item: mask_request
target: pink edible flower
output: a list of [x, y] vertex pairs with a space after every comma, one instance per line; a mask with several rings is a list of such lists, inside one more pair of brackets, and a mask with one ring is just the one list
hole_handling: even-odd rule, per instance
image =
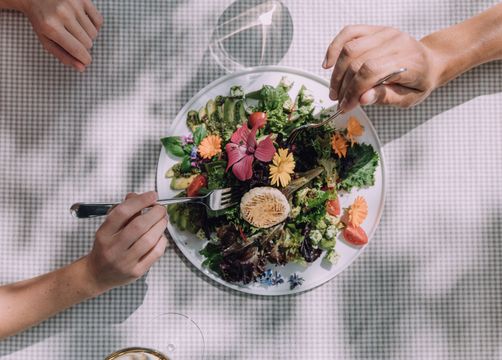
[[228, 157], [227, 171], [231, 166], [233, 172], [237, 179], [244, 181], [250, 179], [253, 173], [253, 162], [255, 158], [260, 161], [265, 162], [269, 162], [272, 160], [275, 153], [275, 148], [271, 139], [269, 136], [258, 143], [256, 139], [256, 135], [258, 128], [256, 125], [253, 129], [249, 129], [247, 125], [244, 124], [234, 132], [229, 143], [225, 147]]
[[184, 136], [181, 137], [181, 142], [183, 146], [188, 144], [192, 144], [193, 142], [193, 135], [191, 134]]

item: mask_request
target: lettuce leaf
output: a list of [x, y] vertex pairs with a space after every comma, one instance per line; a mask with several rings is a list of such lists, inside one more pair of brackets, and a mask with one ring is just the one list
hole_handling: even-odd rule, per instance
[[374, 185], [375, 179], [375, 172], [379, 162], [379, 155], [370, 144], [361, 144], [357, 143], [348, 148], [346, 157], [340, 159], [338, 165], [337, 171], [341, 181], [338, 186], [342, 190], [349, 191], [354, 187], [359, 188], [368, 187]]

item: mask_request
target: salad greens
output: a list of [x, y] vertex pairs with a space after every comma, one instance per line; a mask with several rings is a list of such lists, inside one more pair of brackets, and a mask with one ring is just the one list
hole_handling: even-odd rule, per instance
[[[379, 163], [379, 156], [371, 145], [357, 142], [355, 138], [361, 135], [363, 129], [356, 119], [350, 118], [346, 129], [339, 129], [329, 125], [305, 131], [291, 147], [284, 142], [293, 129], [304, 124], [321, 120], [327, 114], [314, 115], [315, 104], [313, 95], [302, 85], [294, 98], [289, 95], [293, 84], [284, 77], [276, 86], [265, 85], [259, 90], [246, 94], [241, 86], [232, 87], [227, 95], [221, 95], [209, 100], [201, 109], [188, 111], [186, 122], [190, 132], [184, 136], [172, 136], [161, 139], [162, 145], [168, 154], [181, 160], [166, 173], [177, 189], [183, 188], [181, 195], [195, 196], [205, 194], [212, 190], [227, 187], [240, 187], [245, 194], [240, 205], [216, 212], [194, 205], [171, 205], [168, 209], [172, 223], [179, 229], [195, 233], [207, 242], [200, 253], [204, 258], [203, 264], [227, 281], [246, 283], [255, 281], [264, 274], [267, 263], [282, 265], [292, 262], [307, 265], [319, 259], [333, 265], [338, 259], [336, 244], [340, 235], [351, 244], [363, 244], [365, 240], [356, 234], [365, 234], [360, 225], [368, 213], [366, 202], [361, 198], [342, 212], [338, 198], [353, 189], [372, 186], [375, 182], [375, 173]], [[286, 219], [270, 226], [260, 223], [265, 208], [255, 211], [253, 207], [266, 205], [267, 201], [282, 204]], [[253, 189], [261, 189], [262, 203], [249, 200]], [[255, 215], [252, 221], [244, 209]]]
[[349, 192], [353, 187], [359, 188], [368, 187], [374, 185], [375, 179], [374, 175], [379, 162], [379, 158], [378, 154], [371, 145], [356, 143], [347, 150], [347, 156], [343, 161], [339, 161], [337, 169], [339, 175], [342, 180], [339, 185], [339, 188]]

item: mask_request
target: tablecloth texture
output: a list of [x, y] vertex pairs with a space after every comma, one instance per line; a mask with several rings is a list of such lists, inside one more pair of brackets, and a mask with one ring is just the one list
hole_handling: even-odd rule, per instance
[[[483, 65], [435, 92], [422, 105], [406, 110], [377, 107], [366, 109], [382, 140], [387, 163], [387, 201], [379, 229], [364, 254], [340, 276], [313, 291], [294, 296], [267, 298], [236, 293], [205, 279], [172, 246], [144, 279], [75, 307], [13, 338], [0, 342], [0, 357], [7, 359], [100, 359], [126, 337], [131, 338], [153, 317], [164, 312], [179, 312], [192, 318], [205, 334], [207, 359], [502, 359], [502, 62]], [[19, 13], [0, 11], [0, 283], [8, 283], [55, 269], [87, 253], [100, 220], [75, 221], [67, 210], [74, 201], [119, 201], [127, 192], [153, 190], [160, 139], [181, 107], [201, 88], [225, 72], [208, 60], [208, 44], [217, 20], [232, 1], [96, 0], [106, 20], [92, 51], [93, 63], [83, 75], [63, 67], [41, 49], [28, 21]], [[418, 37], [461, 20], [489, 7], [496, 1], [413, 0], [293, 1], [285, 1], [293, 21], [293, 41], [280, 64], [305, 69], [328, 79], [330, 73], [320, 68], [327, 44], [344, 25], [360, 23], [392, 25]]]

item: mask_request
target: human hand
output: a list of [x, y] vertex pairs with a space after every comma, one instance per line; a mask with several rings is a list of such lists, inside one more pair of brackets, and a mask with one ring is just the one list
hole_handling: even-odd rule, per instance
[[[139, 195], [135, 194], [126, 195], [126, 200], [111, 210], [108, 216], [96, 233], [96, 237], [92, 251], [84, 258], [93, 283], [94, 294], [98, 294], [114, 287], [130, 283], [143, 275], [163, 254], [167, 244], [167, 240], [164, 234], [168, 221], [165, 206], [155, 205], [158, 195], [154, 192], [148, 192]], [[141, 210], [153, 206], [147, 213], [140, 214]]]
[[22, 11], [29, 19], [40, 41], [45, 49], [57, 58], [60, 62], [81, 72], [90, 64], [92, 59], [90, 54], [90, 50], [101, 26], [103, 22], [103, 17], [90, 0], [18, 0], [18, 10]]
[[[432, 50], [428, 48], [425, 44], [394, 28], [379, 26], [356, 25], [346, 27], [337, 35], [328, 48], [323, 67], [328, 69], [334, 66], [330, 87], [330, 98], [334, 100], [338, 99], [340, 106], [344, 111], [348, 111], [358, 105], [383, 104], [393, 105], [401, 107], [409, 107], [418, 103], [427, 97], [439, 84], [438, 60]], [[407, 68], [407, 71], [393, 77], [384, 85], [374, 86], [378, 81], [400, 68]]]

